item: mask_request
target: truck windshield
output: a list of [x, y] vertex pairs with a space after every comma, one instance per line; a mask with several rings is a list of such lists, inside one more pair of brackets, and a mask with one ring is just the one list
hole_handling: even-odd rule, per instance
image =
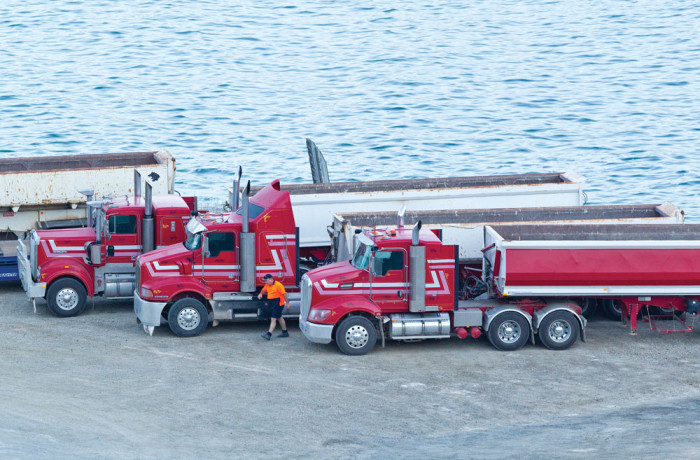
[[195, 250], [200, 248], [202, 240], [202, 234], [201, 232], [199, 233], [191, 234], [184, 243], [184, 246], [189, 250]]
[[368, 268], [371, 249], [369, 245], [361, 243], [356, 250], [352, 260], [352, 265], [356, 268], [363, 270], [365, 270]]

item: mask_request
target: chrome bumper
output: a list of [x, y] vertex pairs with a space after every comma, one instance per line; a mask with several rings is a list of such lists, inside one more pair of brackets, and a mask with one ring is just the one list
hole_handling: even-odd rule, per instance
[[303, 319], [301, 314], [299, 320], [299, 326], [305, 337], [310, 341], [316, 343], [327, 344], [331, 342], [332, 340], [333, 325], [319, 324], [309, 322]]
[[17, 253], [18, 271], [20, 280], [23, 288], [28, 298], [32, 299], [37, 298], [42, 298], [45, 296], [46, 288], [46, 283], [37, 283], [33, 281], [31, 273], [31, 264], [27, 256], [25, 245], [20, 241], [18, 244]]
[[168, 302], [155, 302], [147, 301], [139, 297], [138, 292], [134, 292], [134, 311], [139, 321], [145, 326], [155, 327], [160, 326], [162, 311]]

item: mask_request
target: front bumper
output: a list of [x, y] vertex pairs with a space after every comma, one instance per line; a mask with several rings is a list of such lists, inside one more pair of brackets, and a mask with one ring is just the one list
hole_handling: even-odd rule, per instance
[[46, 283], [41, 282], [37, 283], [33, 281], [31, 273], [31, 263], [28, 258], [26, 253], [26, 249], [21, 240], [18, 244], [17, 255], [18, 271], [20, 280], [23, 288], [28, 298], [32, 299], [37, 298], [42, 298], [45, 296], [46, 288]]
[[316, 343], [327, 344], [332, 341], [333, 325], [319, 324], [310, 322], [305, 320], [300, 316], [299, 321], [299, 326], [305, 337], [310, 341]]
[[134, 311], [139, 321], [145, 326], [155, 327], [160, 325], [162, 312], [167, 303], [168, 302], [153, 302], [142, 299], [137, 292], [134, 292]]

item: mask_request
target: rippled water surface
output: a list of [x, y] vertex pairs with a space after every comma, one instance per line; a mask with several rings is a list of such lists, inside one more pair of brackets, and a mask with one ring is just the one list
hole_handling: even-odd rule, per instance
[[692, 2], [630, 1], [497, 1], [448, 2], [236, 1], [69, 1], [3, 0], [0, 4], [0, 157], [169, 149], [178, 159], [178, 188], [205, 196], [221, 196], [235, 166], [242, 163], [246, 176], [259, 184], [277, 177], [287, 182], [308, 182], [310, 177], [304, 137], [312, 137], [327, 156], [331, 180], [347, 180], [558, 171], [576, 171], [587, 177], [589, 202], [599, 204], [673, 201], [700, 223], [700, 101], [700, 7]]

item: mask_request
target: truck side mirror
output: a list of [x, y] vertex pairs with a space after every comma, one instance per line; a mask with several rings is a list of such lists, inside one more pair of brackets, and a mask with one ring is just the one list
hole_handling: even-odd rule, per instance
[[376, 273], [376, 269], [375, 264], [377, 260], [375, 257], [375, 252], [371, 250], [370, 254], [367, 268], [370, 274], [370, 275], [374, 276]]
[[202, 248], [202, 253], [204, 257], [210, 257], [209, 244], [207, 235], [203, 235]]
[[373, 257], [372, 263], [371, 265], [373, 272], [372, 271], [373, 276], [381, 276], [384, 274], [383, 269], [383, 264], [384, 260], [383, 258], [379, 258]]

